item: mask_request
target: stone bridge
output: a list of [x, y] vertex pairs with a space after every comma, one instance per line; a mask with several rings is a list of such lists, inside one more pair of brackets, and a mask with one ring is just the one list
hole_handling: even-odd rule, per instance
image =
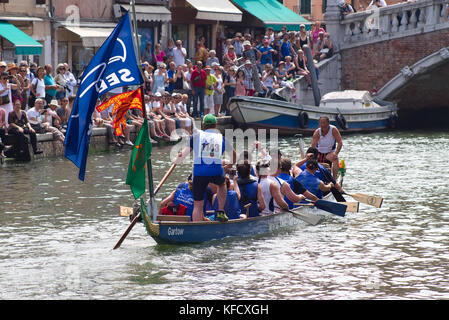
[[[423, 113], [442, 112], [449, 116], [449, 13], [448, 0], [419, 0], [401, 3], [347, 15], [343, 18], [335, 0], [328, 0], [327, 10], [324, 16], [327, 32], [331, 35], [336, 53], [332, 58], [319, 63], [320, 77], [320, 89], [322, 95], [330, 91], [350, 89], [359, 90], [367, 90], [386, 100], [398, 102], [401, 120], [416, 117], [422, 118]], [[301, 89], [305, 87], [303, 79], [298, 79], [296, 88], [300, 90], [299, 103], [312, 104], [311, 93]], [[279, 93], [288, 99], [288, 94]]]

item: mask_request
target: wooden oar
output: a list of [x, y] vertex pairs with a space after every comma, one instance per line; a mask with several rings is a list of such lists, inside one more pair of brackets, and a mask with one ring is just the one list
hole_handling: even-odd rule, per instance
[[317, 208], [339, 216], [344, 217], [347, 210], [347, 205], [341, 203], [328, 201], [320, 199], [312, 203], [313, 202], [303, 203], [295, 203], [295, 205], [304, 206], [314, 206]]
[[359, 212], [359, 202], [340, 202], [338, 203], [343, 204], [347, 206], [346, 212]]
[[317, 224], [321, 221], [321, 217], [317, 215], [313, 214], [309, 214], [304, 212], [296, 212], [291, 210], [287, 210], [291, 213], [296, 217], [312, 225], [316, 225]]
[[383, 202], [383, 198], [382, 197], [374, 196], [358, 193], [352, 194], [346, 192], [343, 194], [346, 194], [350, 196], [354, 199], [360, 202], [373, 206], [377, 208], [380, 208]]
[[[132, 221], [122, 236], [116, 244], [113, 249], [114, 250], [120, 247], [121, 244], [135, 225], [141, 215], [141, 210]], [[157, 193], [160, 189], [176, 166], [176, 163], [173, 163], [169, 170], [168, 170], [157, 187], [154, 192], [154, 195], [158, 194]]]

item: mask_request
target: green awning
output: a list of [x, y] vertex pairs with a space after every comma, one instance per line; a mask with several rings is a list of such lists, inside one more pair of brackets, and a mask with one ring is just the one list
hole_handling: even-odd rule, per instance
[[313, 23], [297, 14], [280, 3], [276, 0], [231, 0], [238, 6], [260, 20], [265, 24], [266, 28], [271, 27], [276, 31], [280, 31], [282, 26], [287, 26], [288, 30], [298, 31], [301, 23], [307, 25]]
[[15, 55], [38, 55], [42, 54], [42, 45], [31, 37], [10, 23], [6, 21], [0, 20], [0, 36], [6, 39], [10, 42], [15, 46]]

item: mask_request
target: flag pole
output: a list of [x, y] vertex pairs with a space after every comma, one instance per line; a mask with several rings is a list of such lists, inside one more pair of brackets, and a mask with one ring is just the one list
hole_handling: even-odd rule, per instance
[[[137, 63], [142, 74], [142, 78], [146, 79], [142, 71], [141, 64], [140, 43], [139, 39], [137, 22], [135, 6], [135, 0], [131, 0], [131, 5], [133, 21], [135, 36], [136, 54], [137, 58]], [[154, 189], [151, 158], [147, 160], [148, 176], [149, 187], [150, 201], [149, 200], [150, 208], [150, 212], [154, 220], [156, 217], [156, 206], [154, 196]], [[144, 119], [147, 118], [146, 109], [144, 98], [144, 84], [140, 86], [141, 90], [141, 94], [142, 112]]]

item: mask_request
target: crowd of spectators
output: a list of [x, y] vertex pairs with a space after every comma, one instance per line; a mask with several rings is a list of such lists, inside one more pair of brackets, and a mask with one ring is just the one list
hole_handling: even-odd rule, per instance
[[23, 158], [27, 153], [25, 134], [28, 134], [35, 154], [43, 153], [36, 146], [36, 134], [48, 132], [52, 133], [55, 139], [63, 142], [68, 120], [75, 97], [74, 93], [77, 85], [77, 80], [70, 70], [67, 63], [60, 63], [54, 73], [52, 65], [38, 66], [34, 63], [28, 64], [27, 61], [22, 61], [18, 64], [0, 61], [0, 145], [1, 157], [5, 157], [5, 145], [7, 141], [6, 134], [15, 136], [13, 146], [9, 151], [10, 157]]
[[[305, 53], [302, 49], [305, 44], [311, 49], [315, 62], [331, 57], [333, 53], [332, 41], [320, 22], [316, 22], [308, 32], [303, 24], [299, 32], [289, 31], [284, 26], [280, 32], [276, 32], [271, 28], [267, 28], [264, 34], [242, 34], [238, 32], [231, 38], [225, 40], [219, 55], [215, 50], [207, 48], [204, 36], [197, 41], [194, 52], [187, 52], [181, 40], [170, 40], [164, 49], [160, 43], [153, 46], [149, 41], [141, 54], [144, 78], [145, 103], [150, 126], [151, 141], [180, 139], [175, 130], [179, 128], [190, 134], [195, 130], [194, 118], [200, 118], [209, 113], [216, 115], [229, 115], [228, 102], [232, 96], [256, 96], [269, 97], [276, 89], [284, 87], [291, 91], [294, 99], [296, 93], [293, 80], [303, 75], [310, 87], [311, 80]], [[19, 126], [32, 134], [51, 132], [55, 140], [64, 141], [67, 124], [75, 98], [78, 80], [70, 70], [67, 63], [59, 63], [55, 69], [49, 64], [42, 66], [24, 61], [17, 64], [0, 61], [0, 143], [5, 143], [7, 133], [19, 136], [16, 141], [25, 141], [22, 130], [10, 130], [11, 124], [10, 116], [15, 112], [14, 105], [19, 103], [24, 119]], [[119, 145], [131, 144], [129, 126], [125, 127], [122, 137], [115, 137], [114, 132], [112, 107], [100, 113], [93, 112], [93, 125], [107, 127], [109, 143]], [[131, 110], [126, 116], [126, 122], [139, 128], [143, 122], [141, 111]], [[98, 104], [114, 95], [129, 90], [125, 87], [112, 90], [99, 99]], [[15, 146], [16, 152], [22, 152], [26, 147], [22, 143]]]
[[290, 90], [294, 99], [296, 94], [293, 82], [296, 78], [304, 76], [310, 88], [312, 84], [306, 56], [302, 46], [306, 45], [311, 49], [314, 63], [329, 58], [333, 55], [333, 45], [329, 35], [319, 21], [311, 25], [311, 30], [307, 31], [305, 25], [300, 25], [300, 32], [288, 31], [286, 26], [279, 32], [275, 32], [272, 27], [267, 28], [264, 34], [243, 34], [238, 32], [231, 38], [224, 39], [219, 56], [216, 50], [207, 48], [204, 37], [200, 38], [195, 44], [195, 52], [187, 52], [181, 40], [170, 40], [168, 45], [165, 49], [160, 44], [156, 44], [153, 49], [149, 41], [141, 55], [145, 78], [145, 85], [146, 93], [152, 100], [157, 93], [163, 95], [177, 93], [187, 95], [186, 109], [189, 115], [194, 118], [201, 117], [209, 113], [216, 115], [229, 115], [228, 102], [230, 98], [236, 95], [270, 97], [276, 89], [285, 87]]

